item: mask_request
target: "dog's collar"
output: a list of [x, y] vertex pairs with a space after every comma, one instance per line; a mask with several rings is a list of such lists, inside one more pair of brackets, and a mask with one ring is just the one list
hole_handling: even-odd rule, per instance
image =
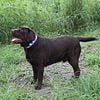
[[28, 46], [26, 47], [27, 49], [34, 45], [37, 40], [37, 35], [35, 35], [35, 39], [31, 41], [30, 42]]
[[35, 35], [35, 39], [34, 40], [30, 40], [22, 43], [21, 46], [26, 48], [27, 49], [31, 48], [32, 46], [37, 44], [38, 37], [36, 36], [38, 35]]

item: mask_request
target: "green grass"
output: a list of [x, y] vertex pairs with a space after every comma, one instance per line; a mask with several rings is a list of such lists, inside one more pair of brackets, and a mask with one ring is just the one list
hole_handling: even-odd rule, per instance
[[[48, 35], [52, 36], [60, 34], [68, 34], [68, 31], [70, 35], [71, 34], [76, 31], [84, 30], [84, 29], [88, 31], [89, 30], [94, 30], [96, 25], [100, 24], [100, 5], [100, 0], [67, 0], [67, 3], [66, 0], [26, 0], [0, 0], [0, 42], [4, 43], [7, 42], [7, 43], [10, 42], [11, 36], [11, 30], [12, 28], [16, 28], [22, 25], [28, 25], [38, 33], [48, 36]], [[81, 2], [82, 1], [84, 2]]]
[[23, 54], [24, 54], [20, 47], [19, 46], [9, 45], [4, 45], [0, 46], [0, 100], [19, 100], [17, 99], [23, 100], [27, 100], [35, 98], [33, 99], [38, 100], [36, 95], [37, 95], [36, 93], [32, 94], [33, 93], [29, 93], [22, 88], [24, 87], [18, 87], [15, 82], [15, 80], [21, 73], [21, 69], [22, 68], [18, 67], [19, 63], [20, 63], [24, 61], [23, 58], [24, 58]]
[[[74, 83], [72, 80], [73, 87], [74, 85], [74, 91], [76, 89], [75, 93], [76, 91], [76, 98], [79, 98], [76, 100], [81, 100], [79, 99], [84, 100], [99, 100], [100, 96], [100, 73], [99, 75], [100, 68], [98, 67], [96, 68], [92, 71], [91, 72], [89, 71], [87, 75], [82, 76], [79, 80], [74, 80]], [[74, 92], [73, 94], [75, 95]]]
[[[27, 63], [25, 59], [24, 52], [22, 48], [20, 46], [11, 44], [12, 45], [0, 45], [0, 100], [41, 100], [48, 100], [45, 98], [48, 98], [50, 100], [99, 100], [100, 98], [100, 73], [99, 75], [100, 69], [100, 56], [99, 58], [100, 52], [100, 41], [93, 41], [95, 42], [85, 43], [81, 43], [82, 47], [82, 56], [83, 54], [85, 64], [83, 65], [85, 68], [85, 74], [84, 74], [78, 79], [73, 79], [73, 78], [70, 80], [63, 79], [59, 73], [54, 75], [47, 80], [45, 80], [45, 84], [48, 85], [44, 88], [48, 88], [49, 85], [51, 87], [49, 87], [50, 89], [49, 94], [45, 96], [39, 96], [41, 95], [37, 92], [39, 91], [34, 90], [34, 86], [30, 84], [31, 77], [29, 76], [32, 76], [32, 70], [29, 70], [29, 74], [26, 74], [26, 76], [28, 83], [24, 85], [22, 81], [22, 85], [17, 83], [16, 84], [16, 79], [17, 79], [24, 73], [23, 70], [27, 73], [28, 68], [27, 70], [26, 66], [27, 66]], [[98, 29], [91, 33], [91, 35], [100, 32]], [[22, 63], [25, 63], [26, 65], [24, 65], [22, 67]], [[47, 74], [48, 75], [47, 71], [45, 74]], [[99, 37], [99, 34], [95, 34], [98, 35]], [[31, 67], [30, 64], [29, 66]], [[52, 74], [54, 74], [53, 72]], [[66, 73], [67, 75], [67, 72]]]

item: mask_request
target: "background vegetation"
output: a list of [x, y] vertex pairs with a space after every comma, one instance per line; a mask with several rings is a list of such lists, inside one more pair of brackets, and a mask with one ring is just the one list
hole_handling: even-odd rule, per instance
[[18, 27], [22, 25], [27, 25], [34, 29], [37, 32], [43, 35], [47, 35], [45, 36], [51, 35], [68, 34], [68, 33], [71, 34], [76, 31], [83, 31], [83, 29], [88, 30], [95, 29], [95, 28], [99, 23], [100, 25], [100, 0], [60, 0], [0, 0], [0, 41], [2, 42], [6, 42], [10, 41], [11, 35], [11, 29], [14, 28]]

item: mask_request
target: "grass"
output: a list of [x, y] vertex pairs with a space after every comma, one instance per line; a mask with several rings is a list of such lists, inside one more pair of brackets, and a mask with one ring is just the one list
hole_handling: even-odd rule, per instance
[[[23, 49], [20, 46], [16, 45], [0, 45], [0, 100], [42, 100], [84, 100], [99, 100], [100, 98], [100, 73], [99, 75], [100, 69], [100, 57], [99, 59], [100, 51], [100, 41], [93, 41], [95, 42], [87, 43], [81, 43], [82, 47], [82, 53], [85, 63], [84, 65], [83, 65], [86, 70], [85, 74], [82, 75], [79, 79], [75, 79], [71, 78], [70, 80], [67, 80], [62, 77], [62, 75], [60, 75], [61, 69], [61, 67], [59, 71], [56, 69], [61, 66], [62, 66], [61, 64], [58, 66], [57, 64], [55, 65], [56, 73], [52, 73], [50, 70], [51, 76], [47, 81], [46, 79], [45, 81], [47, 86], [45, 86], [46, 89], [49, 88], [49, 92], [48, 90], [45, 90], [49, 93], [43, 93], [46, 94], [41, 96], [39, 92], [35, 90], [34, 91], [34, 86], [30, 84], [31, 77], [29, 76], [32, 76], [32, 71], [27, 68], [27, 62], [26, 62]], [[97, 35], [99, 36], [99, 30], [95, 30], [95, 31], [91, 33], [91, 35], [97, 33], [98, 33]], [[24, 76], [20, 79], [19, 75], [20, 76], [22, 75], [25, 74], [25, 78]], [[50, 76], [48, 73], [49, 72], [45, 72], [46, 75]], [[19, 84], [15, 81], [18, 79]], [[29, 64], [30, 68], [31, 70], [31, 66]], [[43, 92], [44, 90], [39, 91], [41, 92], [41, 91]], [[22, 67], [22, 63], [24, 64]], [[66, 69], [66, 73], [67, 75], [67, 71]], [[28, 82], [26, 85], [26, 81]], [[24, 73], [23, 71], [24, 68]]]
[[67, 0], [67, 3], [66, 0], [27, 0], [5, 0], [0, 0], [0, 42], [4, 43], [8, 42], [6, 43], [10, 42], [11, 36], [11, 30], [12, 28], [16, 28], [22, 25], [28, 25], [38, 33], [48, 36], [48, 35], [52, 36], [60, 34], [72, 34], [74, 30], [74, 32], [82, 30], [94, 30], [96, 25], [100, 24], [100, 16], [99, 18], [100, 10], [100, 0]]
[[0, 63], [0, 77], [1, 75], [0, 80], [0, 100], [19, 100], [17, 99], [23, 100], [27, 100], [33, 98], [37, 98], [36, 94], [34, 97], [35, 92], [34, 94], [31, 94], [30, 92], [30, 96], [28, 92], [27, 94], [27, 91], [24, 90], [23, 87], [17, 87], [17, 86], [14, 80], [18, 77], [21, 73], [20, 74], [21, 70], [19, 66], [18, 68], [18, 64], [23, 61], [23, 53], [21, 49], [20, 50], [19, 46], [10, 45], [4, 46], [6, 45], [2, 45], [0, 48], [0, 60], [1, 58]]

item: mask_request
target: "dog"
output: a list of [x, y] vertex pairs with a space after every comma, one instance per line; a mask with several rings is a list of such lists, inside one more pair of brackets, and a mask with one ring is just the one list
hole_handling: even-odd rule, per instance
[[24, 49], [26, 56], [27, 61], [32, 65], [33, 72], [33, 76], [34, 82], [37, 82], [37, 85], [35, 87], [36, 90], [40, 90], [42, 86], [43, 79], [44, 67], [45, 67], [54, 63], [60, 62], [60, 61], [64, 62], [68, 61], [68, 62], [72, 67], [73, 68], [75, 77], [79, 77], [80, 76], [79, 59], [81, 51], [80, 41], [81, 42], [86, 42], [96, 40], [96, 38], [94, 37], [80, 37], [66, 36], [62, 36], [55, 38], [51, 39], [43, 37], [40, 36], [31, 29], [30, 28], [25, 26], [22, 26], [17, 29], [12, 29], [12, 42], [16, 44], [20, 44]]

